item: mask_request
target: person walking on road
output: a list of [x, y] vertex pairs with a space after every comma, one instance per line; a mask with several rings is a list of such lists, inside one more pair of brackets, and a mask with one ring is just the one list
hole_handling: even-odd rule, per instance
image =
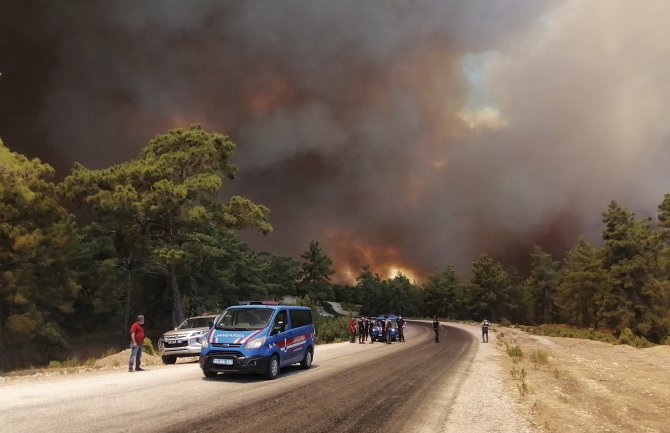
[[404, 334], [404, 330], [405, 320], [401, 317], [403, 316], [399, 316], [399, 317], [396, 323], [397, 323], [398, 335], [398, 340], [401, 342], [405, 342]]
[[488, 321], [485, 318], [481, 325], [482, 327], [482, 342], [484, 343], [488, 343], [488, 333], [490, 325]]
[[135, 371], [145, 371], [141, 367], [142, 346], [144, 341], [144, 331], [142, 327], [144, 323], [144, 315], [138, 315], [136, 322], [132, 324], [130, 329], [131, 345], [131, 354], [129, 360], [129, 372], [133, 372], [133, 363], [135, 366]]
[[437, 316], [433, 322], [433, 328], [435, 335], [435, 343], [439, 343], [439, 335], [440, 329], [440, 325]]

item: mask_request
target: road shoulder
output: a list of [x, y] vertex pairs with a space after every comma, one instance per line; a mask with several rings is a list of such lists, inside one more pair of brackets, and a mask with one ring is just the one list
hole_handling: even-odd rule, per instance
[[472, 433], [538, 433], [542, 431], [533, 425], [531, 421], [523, 415], [524, 407], [518, 402], [518, 397], [512, 394], [505, 377], [507, 373], [503, 356], [507, 356], [503, 351], [499, 350], [496, 337], [494, 332], [489, 332], [489, 343], [481, 343], [481, 335], [479, 326], [457, 323], [448, 323], [448, 325], [468, 331], [480, 342], [476, 355], [466, 371], [461, 373], [468, 375], [463, 383], [444, 427], [444, 431], [460, 431]]

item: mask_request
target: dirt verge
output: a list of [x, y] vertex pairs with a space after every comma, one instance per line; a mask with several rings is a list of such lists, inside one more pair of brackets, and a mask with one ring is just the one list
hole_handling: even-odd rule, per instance
[[507, 385], [535, 424], [549, 433], [570, 432], [636, 432], [653, 433], [670, 432], [670, 346], [657, 346], [645, 349], [638, 349], [625, 345], [614, 345], [595, 341], [557, 337], [535, 336], [513, 328], [496, 328], [497, 348], [504, 354], [521, 352], [521, 356], [503, 356], [499, 358], [506, 373]]

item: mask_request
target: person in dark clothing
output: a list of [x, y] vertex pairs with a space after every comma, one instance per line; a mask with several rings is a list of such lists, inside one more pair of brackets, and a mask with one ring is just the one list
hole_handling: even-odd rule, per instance
[[375, 321], [372, 319], [370, 319], [368, 325], [369, 327], [368, 332], [370, 337], [371, 343], [372, 345], [374, 342], [374, 338], [372, 334], [373, 332], [373, 328], [375, 324]]
[[358, 325], [358, 340], [359, 344], [363, 344], [364, 342], [365, 328], [365, 324], [364, 317], [360, 316], [362, 317], [359, 317], [357, 325]]
[[369, 320], [370, 322], [369, 317], [365, 316], [364, 317], [364, 340], [362, 341], [366, 342], [368, 338], [369, 334], [369, 327], [370, 329]]
[[484, 343], [488, 343], [488, 333], [490, 325], [488, 321], [485, 319], [482, 323], [482, 342]]
[[401, 317], [403, 316], [399, 316], [399, 317], [396, 323], [397, 323], [398, 335], [398, 340], [401, 342], [405, 342], [404, 334], [404, 330], [405, 320]]
[[439, 343], [439, 335], [440, 329], [440, 325], [437, 316], [433, 322], [433, 328], [435, 335], [435, 343]]

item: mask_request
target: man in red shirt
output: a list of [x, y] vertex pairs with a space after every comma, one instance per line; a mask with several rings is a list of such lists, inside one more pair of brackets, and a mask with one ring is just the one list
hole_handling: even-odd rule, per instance
[[350, 335], [350, 343], [355, 343], [356, 334], [357, 328], [355, 319], [351, 316], [348, 326], [349, 331]]
[[131, 347], [131, 353], [129, 361], [129, 372], [133, 372], [133, 362], [135, 365], [135, 371], [145, 371], [140, 366], [141, 363], [142, 347], [144, 339], [144, 331], [142, 327], [144, 323], [144, 315], [137, 315], [137, 321], [130, 327]]

